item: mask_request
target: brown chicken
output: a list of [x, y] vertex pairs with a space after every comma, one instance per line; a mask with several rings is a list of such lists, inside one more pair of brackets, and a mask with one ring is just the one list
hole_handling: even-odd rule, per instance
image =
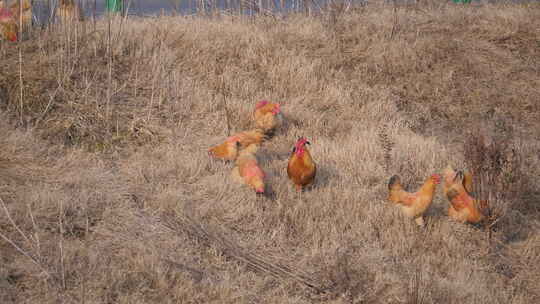
[[238, 154], [239, 149], [247, 147], [252, 144], [260, 145], [265, 138], [264, 132], [259, 129], [253, 129], [255, 130], [241, 132], [227, 138], [223, 143], [213, 147], [208, 150], [209, 154], [215, 158], [226, 160], [235, 160]]
[[316, 165], [312, 158], [310, 153], [305, 144], [311, 144], [306, 138], [300, 137], [297, 142], [294, 146], [288, 163], [287, 172], [289, 178], [293, 183], [298, 191], [300, 191], [314, 181], [316, 174]]
[[414, 219], [419, 226], [424, 226], [424, 222], [423, 215], [431, 205], [432, 203], [437, 184], [441, 183], [439, 174], [432, 174], [416, 193], [412, 193], [408, 192], [403, 189], [399, 176], [395, 175], [391, 177], [388, 184], [389, 192], [389, 200], [394, 203], [399, 205], [402, 211], [406, 216]]
[[22, 11], [19, 0], [17, 0], [8, 8], [11, 10], [15, 17], [16, 23], [18, 24], [20, 23], [20, 19], [22, 19], [23, 31], [26, 30], [31, 27], [32, 23], [32, 3], [28, 0], [22, 0]]
[[67, 24], [71, 23], [75, 21], [84, 21], [84, 15], [80, 7], [76, 4], [74, 0], [60, 0], [57, 9], [57, 15], [62, 23]]
[[265, 174], [258, 164], [258, 160], [256, 156], [256, 152], [258, 151], [258, 145], [252, 144], [247, 147], [239, 152], [236, 161], [236, 165], [232, 173], [233, 177], [239, 182], [247, 185], [254, 189], [256, 193], [261, 194], [265, 193], [265, 186], [264, 182]]
[[16, 19], [16, 15], [8, 8], [0, 7], [0, 38], [8, 40], [13, 42], [17, 41], [17, 36], [18, 28]]
[[276, 103], [272, 103], [265, 100], [257, 103], [255, 109], [253, 116], [254, 118], [256, 127], [262, 129], [266, 132], [272, 133], [274, 130], [282, 124], [283, 118], [280, 108], [280, 105]]
[[444, 172], [444, 193], [451, 205], [448, 210], [448, 215], [452, 218], [463, 223], [479, 223], [485, 218], [479, 208], [480, 202], [472, 197], [469, 192], [465, 187], [465, 175], [463, 171], [455, 172], [449, 165]]

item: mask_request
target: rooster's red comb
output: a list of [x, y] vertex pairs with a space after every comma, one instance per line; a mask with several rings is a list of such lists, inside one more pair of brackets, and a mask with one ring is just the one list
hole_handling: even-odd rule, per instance
[[261, 100], [263, 101], [259, 101], [256, 105], [256, 109], [258, 109], [262, 107], [263, 107], [269, 103], [267, 100]]
[[296, 144], [297, 147], [302, 146], [304, 146], [307, 142], [309, 145], [309, 141], [304, 137], [299, 137]]

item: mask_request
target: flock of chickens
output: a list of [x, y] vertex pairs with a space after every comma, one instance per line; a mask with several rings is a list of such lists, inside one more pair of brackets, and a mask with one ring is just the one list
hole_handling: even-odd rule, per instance
[[[265, 194], [265, 174], [258, 161], [257, 154], [261, 145], [283, 123], [283, 118], [279, 104], [266, 101], [261, 101], [256, 104], [253, 117], [256, 128], [252, 130], [240, 132], [229, 137], [222, 143], [213, 147], [208, 150], [210, 156], [227, 161], [235, 161], [235, 166], [231, 174], [237, 182], [247, 185], [259, 194]], [[478, 223], [485, 218], [480, 211], [481, 202], [473, 198], [472, 194], [473, 190], [472, 175], [470, 171], [456, 171], [449, 166], [443, 171], [443, 191], [450, 203], [448, 214], [451, 218], [463, 223]], [[395, 175], [391, 177], [388, 184], [389, 194], [388, 199], [399, 207], [406, 216], [413, 219], [420, 226], [424, 226], [424, 214], [432, 203], [437, 185], [441, 183], [441, 174], [432, 174], [418, 191], [413, 193], [405, 191], [401, 184], [400, 176]], [[306, 145], [311, 143], [301, 136], [294, 146], [288, 162], [287, 174], [298, 192], [314, 182], [316, 174], [316, 166]]]
[[[472, 197], [473, 190], [472, 175], [470, 171], [456, 171], [449, 165], [443, 172], [443, 192], [450, 203], [448, 214], [451, 218], [463, 223], [480, 223], [485, 217], [481, 212], [479, 207], [486, 203]], [[395, 175], [391, 177], [388, 184], [389, 194], [388, 199], [399, 207], [406, 216], [412, 218], [420, 226], [424, 226], [424, 221], [423, 216], [432, 203], [437, 185], [441, 183], [441, 176], [438, 174], [432, 174], [417, 192], [411, 193], [404, 190], [401, 184], [399, 176]]]
[[[232, 174], [238, 182], [248, 185], [260, 194], [265, 193], [265, 174], [259, 164], [257, 153], [264, 140], [268, 140], [270, 136], [282, 123], [283, 119], [279, 104], [266, 101], [260, 101], [256, 105], [253, 117], [256, 127], [255, 129], [238, 133], [229, 137], [221, 144], [209, 149], [209, 154], [215, 158], [236, 162]], [[482, 203], [472, 197], [472, 174], [468, 171], [454, 171], [450, 166], [443, 171], [444, 178], [443, 191], [450, 202], [448, 215], [454, 219], [463, 222], [477, 223], [485, 219], [479, 207]], [[414, 219], [418, 225], [423, 226], [424, 222], [423, 216], [432, 203], [436, 187], [441, 181], [441, 176], [433, 173], [416, 193], [411, 193], [404, 190], [397, 175], [391, 177], [388, 184], [389, 192], [389, 200], [399, 206], [405, 215]], [[294, 146], [288, 163], [287, 172], [289, 178], [298, 191], [313, 183], [316, 175], [316, 166], [306, 145], [311, 143], [301, 136]], [[32, 6], [29, 0], [16, 1], [8, 7], [4, 0], [0, 0], [0, 38], [12, 41], [17, 41], [18, 26], [21, 20], [23, 25], [30, 26], [32, 15]], [[82, 15], [79, 7], [71, 0], [60, 0], [57, 10], [57, 14], [63, 22], [80, 19]]]
[[[22, 23], [23, 30], [30, 27], [32, 24], [32, 3], [28, 0], [13, 0], [11, 5], [7, 4], [8, 0], [0, 0], [0, 40], [6, 40], [14, 42], [18, 41], [19, 25]], [[60, 19], [63, 24], [77, 20], [81, 21], [83, 18], [83, 14], [79, 6], [75, 2], [74, 0], [59, 0], [56, 10], [56, 16]]]
[[[209, 154], [215, 158], [231, 161], [235, 161], [235, 166], [232, 173], [234, 179], [251, 187], [259, 194], [265, 193], [264, 172], [259, 165], [257, 154], [261, 144], [282, 124], [283, 118], [279, 104], [266, 101], [260, 101], [256, 105], [253, 117], [256, 128], [252, 130], [241, 132], [228, 137], [223, 143], [209, 149]], [[288, 164], [287, 172], [289, 178], [299, 191], [313, 182], [316, 174], [316, 166], [306, 145], [311, 144], [305, 138], [300, 137], [294, 146]]]

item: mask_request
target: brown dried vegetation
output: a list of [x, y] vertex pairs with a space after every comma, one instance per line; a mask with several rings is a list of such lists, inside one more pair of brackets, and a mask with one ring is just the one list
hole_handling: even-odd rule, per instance
[[[0, 303], [166, 303], [540, 303], [540, 210], [539, 206], [540, 146], [540, 8], [520, 5], [395, 7], [369, 6], [317, 17], [304, 16], [241, 18], [227, 15], [215, 19], [184, 17], [149, 19], [114, 19], [50, 29], [18, 44], [0, 44], [0, 247]], [[420, 229], [388, 204], [386, 182], [395, 173], [412, 189], [419, 187], [427, 174], [441, 170], [449, 163], [479, 171], [480, 195], [497, 196], [488, 206], [495, 222], [489, 239], [481, 227], [457, 223], [447, 218], [448, 202], [439, 190], [426, 216], [426, 229]], [[265, 99], [281, 103], [286, 125], [260, 151], [260, 163], [267, 175], [267, 196], [260, 196], [228, 179], [232, 165], [210, 159], [205, 151], [231, 133], [253, 128], [249, 118], [256, 101]], [[317, 178], [313, 188], [300, 194], [292, 189], [285, 172], [291, 146], [299, 136], [306, 136], [313, 144], [310, 151], [317, 160]], [[489, 146], [489, 141], [499, 142], [503, 135], [514, 150], [503, 145]], [[486, 142], [473, 136], [481, 124]]]

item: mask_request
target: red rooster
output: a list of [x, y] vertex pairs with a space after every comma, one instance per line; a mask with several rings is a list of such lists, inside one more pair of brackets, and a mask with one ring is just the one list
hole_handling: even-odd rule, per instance
[[291, 180], [295, 186], [298, 191], [300, 191], [305, 187], [313, 182], [315, 178], [316, 174], [316, 165], [312, 158], [310, 153], [305, 144], [311, 144], [306, 138], [300, 137], [294, 147], [288, 163], [287, 172], [288, 176]]

